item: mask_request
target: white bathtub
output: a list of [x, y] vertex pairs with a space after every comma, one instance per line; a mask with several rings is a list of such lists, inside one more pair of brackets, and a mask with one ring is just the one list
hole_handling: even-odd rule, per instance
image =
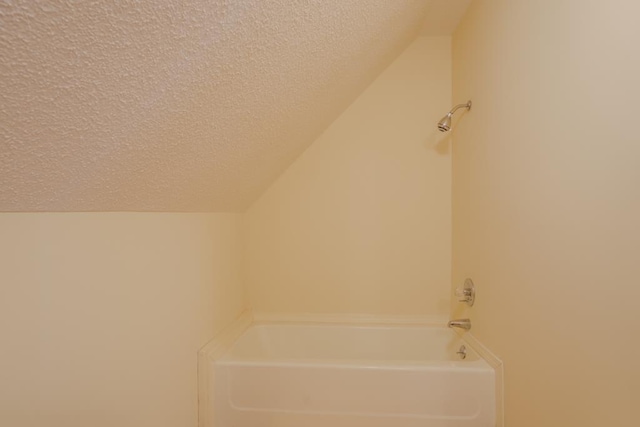
[[307, 324], [254, 324], [248, 328], [223, 356], [214, 362], [213, 421], [214, 427], [495, 427], [495, 371], [467, 345], [467, 358], [461, 361], [456, 352], [463, 343], [452, 330], [440, 327], [319, 325]]

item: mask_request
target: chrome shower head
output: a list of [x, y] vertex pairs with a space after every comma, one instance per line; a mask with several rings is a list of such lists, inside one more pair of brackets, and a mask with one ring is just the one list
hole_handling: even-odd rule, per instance
[[439, 121], [437, 125], [439, 130], [442, 132], [446, 132], [450, 130], [451, 126], [451, 121], [452, 113], [450, 112], [444, 117]]
[[454, 107], [439, 121], [437, 125], [438, 129], [442, 132], [448, 132], [451, 128], [451, 119], [454, 113], [460, 108], [465, 108], [470, 111], [472, 104], [470, 100], [465, 104], [459, 104]]

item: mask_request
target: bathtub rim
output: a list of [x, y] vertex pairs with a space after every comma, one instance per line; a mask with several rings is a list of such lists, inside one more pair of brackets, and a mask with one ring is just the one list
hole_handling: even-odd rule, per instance
[[493, 369], [488, 362], [480, 357], [474, 361], [445, 361], [427, 362], [423, 364], [413, 363], [410, 361], [403, 361], [383, 362], [375, 360], [364, 360], [356, 359], [352, 361], [319, 359], [285, 359], [275, 360], [253, 359], [217, 359], [213, 362], [219, 366], [231, 366], [238, 367], [242, 366], [253, 367], [259, 366], [270, 367], [301, 367], [315, 369], [328, 368], [356, 370], [422, 371], [461, 370], [467, 372], [480, 372]]

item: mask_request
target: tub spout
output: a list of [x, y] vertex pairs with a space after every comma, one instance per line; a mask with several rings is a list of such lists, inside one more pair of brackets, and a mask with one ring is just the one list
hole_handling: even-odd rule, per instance
[[471, 328], [471, 324], [470, 319], [466, 318], [468, 319], [458, 319], [452, 320], [448, 322], [448, 327], [453, 328], [460, 328], [466, 330], [470, 330]]

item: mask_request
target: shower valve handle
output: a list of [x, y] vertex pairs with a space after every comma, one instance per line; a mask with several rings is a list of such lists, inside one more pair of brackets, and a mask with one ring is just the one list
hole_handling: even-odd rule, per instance
[[465, 303], [470, 306], [473, 306], [475, 299], [475, 287], [471, 279], [467, 278], [464, 283], [463, 287], [456, 289], [455, 294], [459, 302]]
[[468, 302], [471, 296], [471, 290], [469, 289], [464, 289], [458, 288], [455, 293], [456, 296], [460, 302]]

